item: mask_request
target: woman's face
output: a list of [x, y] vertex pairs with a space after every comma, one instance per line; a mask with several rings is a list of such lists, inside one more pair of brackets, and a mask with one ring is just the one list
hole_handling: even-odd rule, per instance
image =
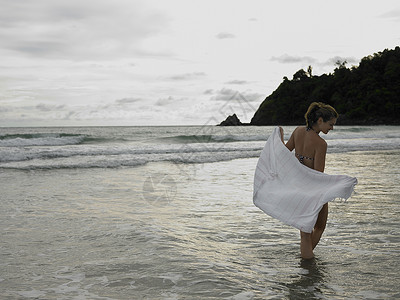
[[318, 123], [319, 123], [320, 130], [325, 134], [327, 134], [331, 129], [332, 131], [335, 124], [336, 124], [337, 118], [333, 118], [329, 120], [326, 122], [324, 122], [322, 118], [320, 118]]

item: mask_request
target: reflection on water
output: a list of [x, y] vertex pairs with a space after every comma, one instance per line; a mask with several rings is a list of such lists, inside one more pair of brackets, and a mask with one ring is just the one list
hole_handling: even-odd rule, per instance
[[324, 285], [324, 272], [325, 272], [323, 264], [319, 262], [317, 258], [306, 260], [302, 259], [299, 265], [302, 271], [299, 279], [297, 279], [287, 285], [289, 293], [289, 299], [320, 299], [323, 293], [323, 289], [320, 287]]

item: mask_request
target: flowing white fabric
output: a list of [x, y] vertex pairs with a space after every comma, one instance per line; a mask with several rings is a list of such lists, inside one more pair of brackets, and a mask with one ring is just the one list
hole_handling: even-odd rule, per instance
[[329, 175], [309, 168], [300, 163], [293, 153], [285, 146], [280, 137], [280, 130], [278, 126], [268, 139], [259, 159], [255, 173], [254, 181], [253, 200], [254, 204], [267, 214], [275, 218], [304, 232], [311, 233], [315, 224], [319, 213], [324, 204], [337, 198], [348, 199], [351, 195], [357, 182], [356, 178], [343, 175]]

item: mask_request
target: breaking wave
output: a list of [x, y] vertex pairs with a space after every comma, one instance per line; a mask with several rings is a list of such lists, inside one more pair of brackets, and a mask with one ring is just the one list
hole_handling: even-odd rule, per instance
[[86, 136], [82, 135], [72, 134], [39, 134], [18, 134], [4, 135], [0, 136], [0, 147], [16, 147], [39, 146], [51, 146], [74, 145], [79, 144], [85, 141]]
[[[168, 127], [133, 127], [131, 128], [76, 128], [38, 129], [32, 128], [3, 130], [0, 136], [0, 169], [18, 169], [23, 170], [73, 168], [111, 168], [139, 166], [151, 162], [167, 161], [177, 163], [189, 164], [196, 163], [209, 163], [234, 159], [258, 157], [273, 127], [261, 128], [240, 128], [229, 131], [223, 128], [183, 127], [172, 128]], [[400, 135], [398, 127], [371, 127], [339, 127], [323, 137], [328, 142], [328, 152], [333, 153], [356, 151], [400, 149]], [[285, 136], [287, 141], [292, 130], [287, 130]], [[39, 130], [50, 131], [45, 134]]]

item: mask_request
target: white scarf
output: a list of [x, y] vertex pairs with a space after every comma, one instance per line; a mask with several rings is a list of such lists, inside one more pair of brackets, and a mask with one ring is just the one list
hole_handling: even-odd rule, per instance
[[282, 142], [279, 127], [276, 127], [267, 141], [261, 154], [256, 168], [254, 180], [253, 203], [267, 214], [275, 218], [304, 232], [311, 233], [318, 217], [318, 214], [324, 204], [337, 198], [348, 199], [351, 195], [357, 182], [357, 178], [344, 175], [329, 175], [304, 166]]

